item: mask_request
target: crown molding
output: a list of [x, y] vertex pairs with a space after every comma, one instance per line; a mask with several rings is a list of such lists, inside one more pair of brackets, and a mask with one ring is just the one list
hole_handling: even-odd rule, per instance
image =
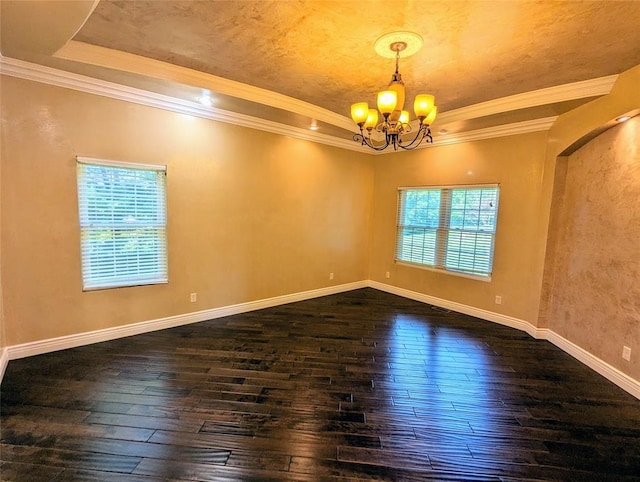
[[[548, 130], [553, 124], [557, 118], [557, 116], [542, 118], [495, 126], [476, 130], [457, 133], [452, 133], [445, 135], [440, 135], [434, 138], [434, 142], [429, 144], [422, 144], [416, 149], [422, 149], [489, 139], [508, 136]], [[381, 155], [388, 154], [391, 152], [380, 151], [371, 153], [374, 155]]]
[[[0, 55], [0, 73], [14, 77], [124, 101], [207, 119], [260, 130], [289, 137], [313, 142], [372, 155], [380, 155], [392, 153], [394, 151], [373, 151], [349, 139], [344, 139], [251, 116], [202, 105], [198, 103], [98, 79]], [[550, 128], [557, 117], [544, 118], [502, 125], [460, 133], [453, 133], [446, 136], [438, 136], [433, 144], [423, 144], [419, 148], [427, 148], [546, 130]], [[501, 99], [492, 102], [499, 104]]]
[[457, 133], [453, 133], [445, 135], [439, 135], [435, 144], [436, 146], [461, 143], [487, 139], [528, 133], [548, 130], [556, 120], [557, 116], [548, 117], [518, 122], [517, 123], [505, 124], [492, 127]]
[[272, 91], [217, 76], [208, 73], [129, 53], [72, 40], [55, 53], [54, 57], [145, 76], [179, 83], [242, 99], [295, 113], [333, 125], [355, 133], [358, 129], [350, 118], [307, 102]]
[[119, 84], [7, 57], [0, 56], [0, 73], [14, 77], [110, 98], [207, 119], [255, 129], [359, 152], [368, 153], [363, 147], [352, 141], [243, 114], [233, 112], [213, 107], [206, 107], [197, 102], [193, 102], [165, 95], [126, 86]]
[[478, 118], [505, 112], [572, 100], [609, 94], [619, 75], [608, 76], [551, 87], [500, 98], [445, 112], [439, 115], [435, 123], [439, 128], [449, 123]]

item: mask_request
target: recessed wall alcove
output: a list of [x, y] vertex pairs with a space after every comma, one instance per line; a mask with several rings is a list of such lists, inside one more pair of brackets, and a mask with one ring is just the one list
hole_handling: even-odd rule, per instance
[[640, 141], [640, 119], [636, 117], [607, 129], [572, 152], [557, 158], [549, 231], [541, 314], [548, 328], [622, 371], [638, 379], [640, 368], [637, 356], [628, 361], [621, 358], [623, 346], [632, 346], [640, 337], [640, 286], [638, 282], [640, 274], [640, 211], [637, 206], [640, 198], [640, 160], [638, 148]]

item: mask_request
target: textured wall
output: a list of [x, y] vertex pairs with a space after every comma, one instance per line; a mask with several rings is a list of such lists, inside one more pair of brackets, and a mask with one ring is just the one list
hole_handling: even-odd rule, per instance
[[[369, 226], [373, 169], [367, 155], [55, 87], [2, 76], [2, 273], [7, 345], [12, 345], [144, 321], [367, 279]], [[167, 165], [169, 284], [82, 292], [75, 155]], [[198, 302], [189, 303], [190, 292], [198, 292]], [[335, 280], [329, 280], [329, 272], [335, 272]]]
[[[607, 131], [584, 146], [567, 158], [559, 158], [552, 212], [552, 256], [548, 257], [547, 273], [551, 276], [547, 312], [548, 326], [555, 332], [636, 379], [640, 379], [640, 117], [636, 117]], [[632, 348], [631, 362], [624, 361], [621, 357], [623, 344]]]

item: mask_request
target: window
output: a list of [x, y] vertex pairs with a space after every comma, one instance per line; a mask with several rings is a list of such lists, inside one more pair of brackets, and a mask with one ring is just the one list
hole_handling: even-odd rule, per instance
[[400, 189], [396, 249], [396, 261], [486, 278], [491, 278], [499, 193], [498, 185], [472, 186]]
[[166, 167], [135, 164], [77, 157], [77, 173], [83, 285], [84, 290], [162, 283], [168, 282], [166, 235]]

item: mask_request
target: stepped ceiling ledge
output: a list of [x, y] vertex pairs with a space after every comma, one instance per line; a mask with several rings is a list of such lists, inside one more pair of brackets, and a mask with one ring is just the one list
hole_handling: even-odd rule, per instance
[[[424, 44], [418, 52], [399, 61], [408, 99], [421, 92], [435, 95], [439, 113], [431, 128], [435, 146], [445, 144], [549, 129], [557, 117], [610, 92], [619, 74], [640, 64], [640, 1], [455, 1], [451, 2], [385, 1], [235, 1], [2, 0], [1, 9], [0, 70], [6, 75], [28, 79], [349, 149], [372, 153], [352, 140], [358, 129], [350, 117], [350, 104], [365, 100], [373, 107], [377, 91], [384, 90], [394, 70], [394, 60], [376, 54], [374, 42], [387, 33], [402, 30], [420, 34]], [[202, 104], [203, 96], [211, 99], [211, 105]]]

